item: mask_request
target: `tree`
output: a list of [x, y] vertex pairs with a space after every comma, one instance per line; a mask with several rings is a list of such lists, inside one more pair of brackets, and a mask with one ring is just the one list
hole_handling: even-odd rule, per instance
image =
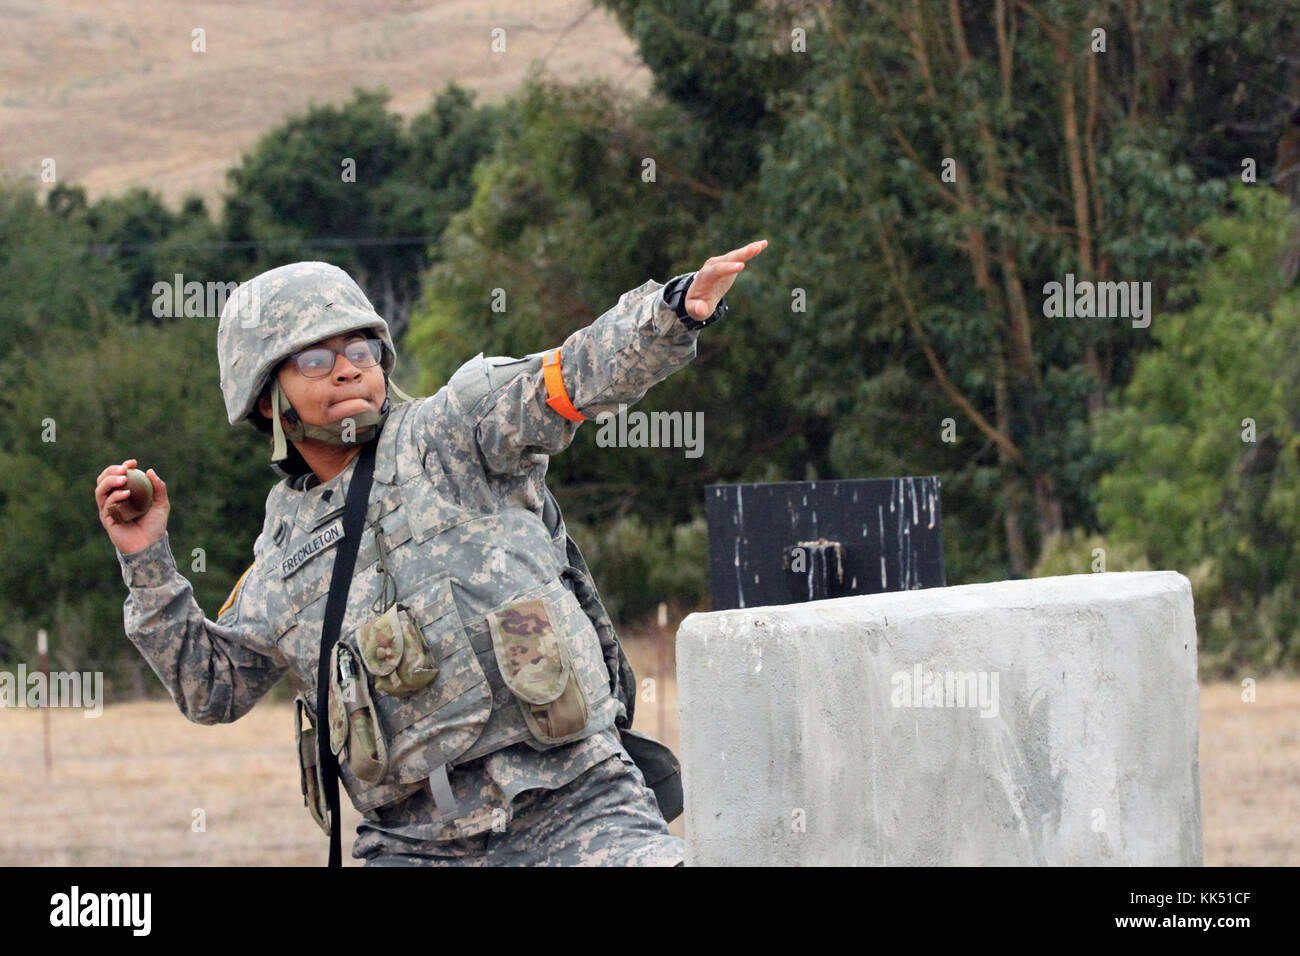
[[1261, 185], [1236, 191], [1237, 212], [1209, 223], [1205, 232], [1221, 253], [1199, 270], [1192, 285], [1196, 304], [1153, 325], [1159, 347], [1141, 355], [1131, 382], [1098, 420], [1098, 450], [1113, 462], [1099, 483], [1098, 512], [1110, 536], [1139, 545], [1157, 567], [1196, 568], [1198, 622], [1209, 670], [1229, 673], [1245, 665], [1262, 668], [1300, 663], [1300, 591], [1294, 586], [1300, 567], [1296, 544], [1300, 525], [1300, 289], [1286, 286], [1275, 265], [1291, 228], [1286, 200]]
[[[497, 150], [477, 169], [475, 200], [446, 229], [438, 263], [427, 273], [424, 305], [413, 318], [407, 348], [427, 372], [419, 390], [430, 393], [477, 352], [520, 356], [562, 343], [572, 331], [590, 323], [625, 292], [652, 278], [662, 281], [700, 265], [707, 256], [738, 244], [734, 229], [701, 228], [718, 203], [709, 193], [665, 170], [677, 168], [683, 149], [681, 112], [673, 106], [622, 102], [602, 83], [566, 88], [534, 77], [510, 102]], [[698, 361], [671, 379], [672, 385], [651, 390], [638, 408], [645, 410], [705, 411], [706, 433], [704, 458], [686, 460], [680, 450], [598, 448], [595, 424], [580, 429], [572, 447], [551, 463], [554, 484], [569, 519], [601, 519], [630, 512], [662, 522], [683, 522], [701, 508], [699, 485], [734, 471], [755, 411], [767, 406], [762, 396], [734, 396], [736, 377], [713, 337], [702, 336]], [[646, 157], [656, 159], [656, 178], [648, 182], [642, 175]], [[504, 295], [504, 309], [492, 307]]]
[[[91, 251], [93, 235], [74, 215], [71, 221], [47, 214], [29, 187], [0, 182], [0, 328], [19, 353], [36, 348], [50, 329], [64, 327], [92, 333], [111, 312], [125, 282], [120, 272]], [[13, 368], [0, 369], [0, 387], [12, 384]]]
[[[12, 349], [0, 375], [0, 519], [7, 533], [0, 537], [0, 657], [7, 663], [27, 656], [37, 627], [51, 631], [56, 668], [103, 669], [110, 680], [139, 677], [143, 663], [121, 634], [123, 590], [113, 548], [98, 521], [92, 493], [96, 476], [105, 466], [133, 456], [165, 477], [176, 503], [168, 531], [178, 564], [193, 584], [201, 607], [212, 616], [247, 563], [261, 523], [250, 524], [274, 478], [268, 468], [269, 448], [251, 428], [232, 429], [225, 420], [214, 350], [215, 325], [192, 317], [147, 324], [122, 311], [122, 291], [131, 284], [118, 259], [96, 251], [84, 201], [74, 190], [56, 195], [43, 207], [27, 188], [0, 188], [0, 322]], [[207, 214], [193, 204], [170, 222], [174, 231]], [[149, 208], [143, 193], [133, 194], [130, 209]], [[194, 548], [203, 548], [202, 571], [196, 570]], [[126, 209], [128, 204], [109, 204], [99, 209]]]
[[250, 275], [295, 259], [323, 258], [346, 270], [361, 284], [398, 339], [405, 331], [410, 310], [418, 298], [421, 271], [432, 261], [430, 252], [451, 214], [469, 200], [471, 172], [480, 157], [492, 147], [497, 113], [491, 108], [475, 108], [472, 95], [453, 84], [437, 96], [428, 111], [414, 118], [408, 131], [401, 117], [387, 109], [388, 92], [356, 89], [352, 100], [340, 106], [317, 106], [290, 118], [264, 136], [228, 175], [232, 188], [222, 223], [227, 242], [249, 245], [242, 272]]
[[787, 31], [801, 5], [780, 0], [763, 4], [748, 0], [601, 0], [599, 4], [613, 12], [626, 32], [637, 42], [639, 53], [654, 75], [655, 92], [682, 109], [685, 117], [684, 129], [692, 139], [692, 160], [686, 168], [693, 176], [737, 186], [749, 181], [758, 171], [760, 145], [780, 128], [780, 119], [772, 106], [799, 75], [789, 69], [790, 59], [780, 51], [792, 42]]
[[133, 456], [165, 478], [174, 505], [167, 532], [180, 571], [192, 582], [199, 605], [212, 619], [236, 579], [249, 563], [264, 498], [273, 481], [266, 442], [246, 425], [234, 430], [225, 422], [210, 331], [200, 319], [179, 320], [158, 328], [116, 318], [91, 335], [67, 329], [52, 330], [39, 351], [24, 357], [18, 369], [18, 383], [3, 396], [10, 439], [0, 450], [0, 521], [8, 531], [0, 542], [0, 615], [6, 623], [0, 638], [14, 649], [39, 626], [50, 628], [58, 651], [54, 666], [105, 670], [110, 681], [131, 675], [141, 663], [122, 635], [122, 602], [126, 596], [112, 545], [98, 521], [93, 494], [95, 478], [104, 467]]

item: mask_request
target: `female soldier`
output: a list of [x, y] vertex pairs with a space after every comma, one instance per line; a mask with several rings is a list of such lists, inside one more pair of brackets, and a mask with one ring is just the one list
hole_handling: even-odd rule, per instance
[[[543, 483], [549, 456], [568, 447], [580, 422], [634, 401], [695, 356], [698, 331], [725, 312], [724, 294], [765, 240], [708, 260], [698, 272], [632, 289], [592, 324], [571, 334], [560, 348], [519, 359], [474, 357], [433, 396], [412, 400], [388, 381], [396, 356], [387, 325], [346, 272], [321, 262], [297, 263], [271, 270], [242, 285], [223, 310], [218, 335], [221, 387], [231, 425], [247, 418], [274, 438], [273, 468], [285, 478], [271, 489], [254, 557], [214, 621], [206, 619], [175, 564], [165, 531], [170, 505], [165, 482], [150, 468], [154, 504], [137, 520], [119, 523], [107, 513], [108, 504], [126, 498], [125, 473], [135, 459], [103, 469], [94, 490], [101, 521], [115, 547], [126, 586], [125, 630], [190, 721], [207, 724], [237, 720], [289, 670], [300, 692], [294, 706], [302, 787], [311, 816], [329, 833], [328, 780], [316, 753], [333, 763], [362, 819], [352, 855], [370, 864], [682, 864], [683, 842], [670, 834], [644, 778], [622, 744], [615, 721], [627, 722], [632, 688], [618, 690], [617, 650], [611, 636], [597, 631], [571, 586], [566, 534]], [[321, 668], [322, 634], [349, 486], [357, 475], [369, 490], [336, 642]], [[318, 701], [326, 705], [328, 742], [316, 740]]]

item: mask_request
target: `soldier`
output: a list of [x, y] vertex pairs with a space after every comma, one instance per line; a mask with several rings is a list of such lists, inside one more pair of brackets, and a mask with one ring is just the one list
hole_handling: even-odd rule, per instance
[[[206, 618], [175, 564], [166, 533], [170, 503], [165, 482], [150, 468], [153, 506], [136, 520], [119, 524], [105, 509], [130, 494], [122, 486], [134, 459], [103, 469], [94, 489], [100, 519], [116, 549], [125, 585], [124, 628], [189, 720], [205, 724], [237, 720], [289, 670], [296, 688], [295, 721], [303, 798], [317, 824], [330, 833], [329, 780], [316, 754], [332, 761], [362, 819], [352, 855], [370, 865], [521, 864], [682, 865], [683, 841], [670, 833], [644, 777], [620, 740], [635, 701], [612, 629], [592, 624], [592, 586], [544, 483], [549, 456], [568, 447], [580, 422], [639, 400], [648, 388], [694, 359], [698, 331], [725, 313], [723, 296], [766, 239], [709, 259], [698, 272], [640, 286], [558, 348], [519, 359], [474, 357], [433, 396], [413, 400], [389, 381], [396, 354], [387, 325], [346, 272], [322, 262], [301, 262], [267, 271], [242, 285], [223, 310], [217, 338], [222, 390], [231, 426], [247, 418], [274, 441], [272, 468], [284, 478], [271, 489], [250, 565], [213, 621]], [[357, 474], [363, 487], [374, 472], [336, 644], [322, 669], [322, 634], [348, 489]], [[328, 711], [317, 742], [319, 699]]]

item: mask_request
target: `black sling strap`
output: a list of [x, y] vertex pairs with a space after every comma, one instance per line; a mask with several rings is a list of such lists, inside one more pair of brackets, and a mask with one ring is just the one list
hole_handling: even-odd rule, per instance
[[341, 853], [338, 762], [330, 747], [328, 697], [330, 682], [329, 661], [342, 624], [372, 484], [378, 441], [377, 436], [362, 448], [348, 489], [343, 519], [343, 536], [336, 553], [323, 623], [318, 667], [316, 700], [318, 757], [329, 812], [330, 830], [329, 867], [341, 867]]

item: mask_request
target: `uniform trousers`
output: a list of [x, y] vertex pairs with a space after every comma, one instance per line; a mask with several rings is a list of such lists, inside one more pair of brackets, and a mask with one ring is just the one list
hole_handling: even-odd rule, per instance
[[504, 829], [453, 840], [431, 841], [412, 847], [411, 853], [376, 853], [365, 858], [367, 866], [681, 866], [684, 860], [684, 840], [672, 835], [640, 770], [626, 753], [622, 751], [593, 766], [569, 783], [553, 790], [534, 789], [518, 794], [512, 805], [513, 814]]

